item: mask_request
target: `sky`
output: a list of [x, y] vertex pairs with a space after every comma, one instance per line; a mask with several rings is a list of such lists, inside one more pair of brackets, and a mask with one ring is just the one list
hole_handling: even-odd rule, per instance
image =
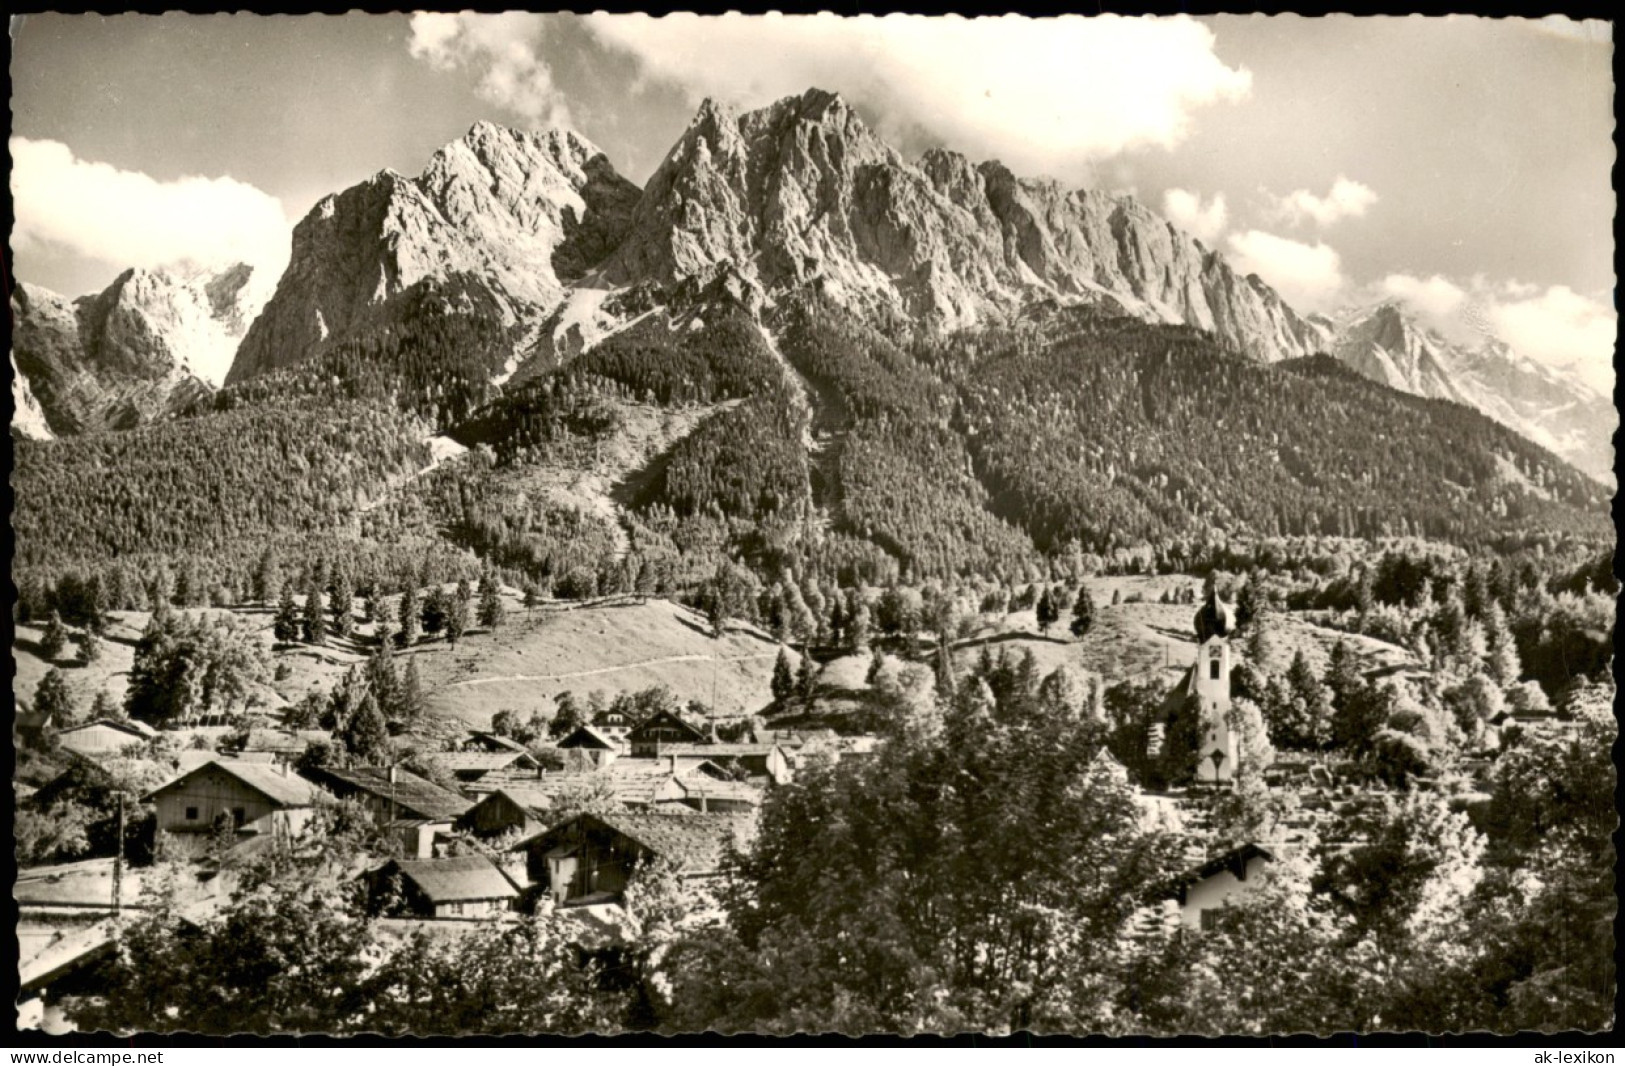
[[706, 96], [751, 108], [814, 86], [840, 92], [879, 133], [910, 157], [938, 145], [1005, 162], [1018, 174], [1131, 194], [1276, 287], [1299, 311], [1330, 313], [1396, 299], [1453, 340], [1495, 335], [1530, 357], [1575, 370], [1599, 389], [1611, 390], [1614, 331], [1612, 39], [1606, 23], [1520, 20], [1259, 16], [1021, 19], [558, 15], [32, 15], [13, 29], [13, 267], [18, 278], [73, 296], [101, 289], [129, 266], [199, 269], [244, 259], [277, 271], [287, 259], [290, 229], [315, 203], [385, 167], [415, 175], [433, 152], [482, 118], [528, 129], [567, 124], [601, 147], [626, 177], [645, 182]]

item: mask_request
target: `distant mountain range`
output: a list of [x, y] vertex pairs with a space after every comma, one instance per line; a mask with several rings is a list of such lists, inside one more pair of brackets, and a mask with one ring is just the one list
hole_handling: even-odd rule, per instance
[[486, 316], [504, 339], [506, 356], [487, 369], [497, 383], [571, 357], [678, 291], [726, 290], [757, 318], [797, 293], [815, 293], [871, 325], [946, 333], [1007, 323], [1035, 304], [1081, 305], [1211, 332], [1223, 348], [1264, 364], [1327, 352], [1366, 377], [1404, 392], [1466, 404], [1526, 436], [1599, 480], [1612, 484], [1614, 407], [1573, 377], [1524, 359], [1490, 338], [1473, 347], [1448, 344], [1391, 303], [1330, 319], [1301, 315], [1255, 275], [1241, 276], [1221, 257], [1132, 199], [1019, 178], [1001, 165], [938, 149], [911, 163], [877, 137], [838, 95], [814, 90], [744, 114], [707, 101], [643, 190], [619, 175], [602, 152], [573, 131], [521, 132], [482, 122], [435, 154], [417, 178], [386, 171], [318, 203], [294, 231], [291, 260], [268, 302], [240, 271], [202, 280], [130, 271], [104, 293], [71, 301], [27, 285], [14, 293], [14, 362], [23, 375], [14, 434], [40, 431], [25, 402], [32, 395], [48, 429], [58, 435], [129, 426], [193, 402], [209, 388], [196, 371], [232, 350], [228, 385], [301, 363], [339, 344], [390, 335], [428, 294], [459, 293], [457, 312]]
[[102, 292], [71, 300], [36, 286], [20, 283], [11, 294], [15, 410], [13, 434], [32, 437], [124, 429], [167, 416], [210, 395], [235, 355], [239, 343], [269, 295], [270, 283], [245, 264], [189, 277], [166, 271], [128, 270]]

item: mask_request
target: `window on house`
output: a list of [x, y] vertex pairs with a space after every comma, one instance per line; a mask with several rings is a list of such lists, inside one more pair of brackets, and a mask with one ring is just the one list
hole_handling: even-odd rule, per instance
[[242, 807], [235, 807], [230, 810], [234, 826], [240, 828], [244, 826], [246, 822], [246, 810]]
[[1229, 922], [1231, 916], [1224, 906], [1205, 908], [1200, 912], [1200, 927], [1205, 932], [1214, 931], [1224, 928]]
[[1216, 659], [1210, 661], [1210, 679], [1217, 680], [1220, 678], [1220, 661]]
[[185, 819], [189, 821], [196, 821], [199, 817], [199, 809], [194, 806], [189, 806], [185, 808]]

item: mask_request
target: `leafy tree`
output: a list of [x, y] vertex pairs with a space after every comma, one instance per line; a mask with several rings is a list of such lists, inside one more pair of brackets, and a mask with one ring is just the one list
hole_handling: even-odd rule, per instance
[[217, 914], [183, 921], [176, 878], [156, 878], [145, 908], [120, 936], [105, 996], [82, 1001], [73, 1019], [82, 1027], [117, 1031], [190, 1031], [214, 1034], [353, 1031], [365, 1025], [368, 959], [372, 943], [355, 881], [336, 877], [325, 854], [277, 856], [246, 868], [227, 905]]
[[299, 638], [301, 613], [293, 595], [292, 582], [283, 584], [273, 622], [273, 637], [280, 644], [290, 644]]
[[588, 716], [573, 692], [565, 691], [555, 695], [555, 713], [549, 728], [549, 733], [555, 737], [565, 736], [587, 722]]
[[53, 667], [44, 675], [36, 689], [34, 697], [34, 713], [51, 716], [60, 725], [72, 722], [75, 715], [75, 704], [67, 684], [66, 676], [60, 668]]
[[1081, 584], [1074, 604], [1070, 628], [1073, 635], [1080, 638], [1086, 635], [1093, 626], [1095, 607], [1092, 596], [1086, 584]]
[[207, 711], [229, 712], [246, 703], [256, 687], [269, 678], [269, 656], [250, 625], [232, 615], [191, 619], [171, 613], [153, 616], [136, 647], [124, 706], [130, 716], [159, 726], [184, 721]]

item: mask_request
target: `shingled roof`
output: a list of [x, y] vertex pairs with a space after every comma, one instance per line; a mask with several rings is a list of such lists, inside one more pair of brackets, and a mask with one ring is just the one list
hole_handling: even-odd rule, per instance
[[415, 885], [427, 899], [434, 903], [518, 898], [519, 890], [489, 857], [479, 854], [441, 858], [414, 860], [405, 859], [395, 860], [382, 869], [397, 869], [403, 878]]
[[521, 761], [535, 762], [534, 757], [524, 750], [515, 751], [508, 750], [499, 752], [481, 751], [449, 752], [437, 752], [428, 756], [452, 773], [469, 772], [488, 772], [506, 769]]
[[306, 807], [314, 803], [318, 791], [309, 781], [271, 765], [262, 763], [248, 763], [237, 760], [217, 758], [209, 761], [155, 789], [144, 798], [151, 799], [165, 792], [181, 787], [192, 778], [216, 768], [224, 772], [273, 801], [279, 807]]
[[640, 812], [616, 812], [580, 816], [595, 819], [636, 842], [654, 854], [669, 860], [685, 873], [710, 873], [718, 869], [729, 844], [736, 841], [743, 845], [755, 834], [755, 817], [748, 815], [722, 814], [691, 814], [678, 816]]
[[392, 802], [400, 815], [437, 820], [453, 819], [471, 806], [470, 800], [407, 771], [397, 769], [395, 782], [391, 783], [388, 768], [362, 767], [346, 769], [323, 768], [315, 772], [351, 788]]

